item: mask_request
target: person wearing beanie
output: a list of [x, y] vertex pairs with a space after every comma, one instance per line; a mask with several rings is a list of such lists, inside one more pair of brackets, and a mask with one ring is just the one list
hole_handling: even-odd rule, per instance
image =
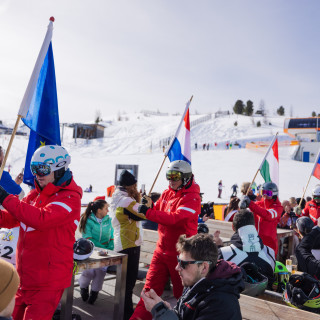
[[133, 312], [133, 304], [132, 299], [133, 289], [135, 285], [138, 272], [140, 253], [140, 248], [142, 241], [142, 227], [140, 221], [145, 219], [145, 215], [141, 213], [138, 213], [138, 207], [141, 199], [141, 195], [137, 189], [137, 180], [128, 170], [122, 170], [119, 181], [120, 185], [116, 187], [115, 192], [113, 193], [110, 205], [110, 216], [112, 219], [112, 225], [114, 229], [114, 250], [128, 255], [125, 299], [124, 316], [123, 320], [128, 320]]
[[15, 295], [19, 285], [20, 280], [18, 274], [13, 265], [0, 258], [0, 316], [0, 320], [12, 319], [11, 316], [14, 309], [15, 301]]

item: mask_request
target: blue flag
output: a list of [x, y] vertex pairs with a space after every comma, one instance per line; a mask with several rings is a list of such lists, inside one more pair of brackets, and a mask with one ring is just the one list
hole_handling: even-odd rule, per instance
[[51, 41], [44, 59], [32, 97], [31, 102], [28, 108], [28, 112], [26, 116], [22, 121], [30, 128], [30, 135], [25, 165], [24, 178], [24, 183], [34, 186], [34, 178], [30, 169], [30, 163], [32, 156], [36, 149], [42, 146], [51, 144], [56, 145], [61, 145], [59, 120], [57, 94], [56, 85], [54, 61]]

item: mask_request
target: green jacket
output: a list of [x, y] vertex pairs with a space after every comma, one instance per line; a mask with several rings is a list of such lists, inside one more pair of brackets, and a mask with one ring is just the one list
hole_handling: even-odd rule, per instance
[[90, 239], [94, 244], [97, 247], [113, 250], [114, 248], [113, 228], [111, 224], [111, 218], [107, 215], [103, 218], [101, 224], [97, 220], [96, 216], [92, 213], [91, 213], [86, 223], [85, 230], [82, 234], [83, 238]]

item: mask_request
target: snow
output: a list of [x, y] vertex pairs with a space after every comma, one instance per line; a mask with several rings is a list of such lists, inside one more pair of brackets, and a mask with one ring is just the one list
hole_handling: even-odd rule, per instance
[[[63, 145], [67, 148], [72, 159], [70, 167], [74, 175], [75, 180], [84, 190], [91, 184], [93, 188], [93, 193], [85, 193], [81, 202], [86, 203], [92, 200], [95, 196], [105, 194], [108, 186], [114, 184], [115, 170], [115, 164], [139, 164], [138, 181], [138, 187], [145, 183], [148, 192], [164, 159], [164, 155], [159, 143], [161, 139], [170, 137], [175, 131], [181, 119], [181, 115], [155, 116], [145, 116], [142, 112], [122, 115], [122, 121], [116, 121], [117, 117], [110, 117], [106, 123], [104, 138], [92, 140], [79, 139], [75, 141], [72, 137], [72, 128], [64, 128]], [[236, 183], [240, 186], [242, 182], [247, 181], [251, 182], [264, 156], [266, 149], [256, 150], [245, 149], [246, 142], [259, 141], [270, 141], [275, 133], [279, 132], [279, 141], [290, 141], [290, 137], [283, 133], [283, 127], [284, 117], [268, 117], [267, 124], [263, 124], [263, 118], [231, 115], [224, 117], [216, 118], [199, 124], [191, 128], [192, 164], [195, 179], [204, 193], [204, 201], [213, 201], [217, 203], [227, 203], [231, 193], [231, 186]], [[297, 147], [293, 146], [279, 147], [280, 184], [279, 182], [280, 201], [293, 197], [301, 197], [314, 163], [305, 163], [292, 160], [292, 156]], [[11, 149], [7, 163], [11, 165], [11, 173], [14, 178], [23, 168], [28, 144], [28, 137], [16, 136]], [[167, 158], [152, 191], [162, 192], [168, 185], [165, 176], [165, 170], [169, 163]], [[320, 183], [316, 178], [312, 177], [305, 196], [310, 195], [315, 185]], [[1, 145], [6, 148], [11, 137], [3, 134], [0, 138]], [[243, 147], [226, 150], [225, 142], [238, 143]], [[224, 186], [221, 200], [217, 198], [219, 180], [222, 180]], [[190, 115], [190, 121], [200, 119], [205, 115]], [[202, 150], [202, 143], [210, 143], [210, 150]], [[259, 173], [256, 179], [257, 185], [264, 182]], [[23, 184], [23, 189], [27, 192], [29, 187]], [[213, 148], [214, 142], [218, 142], [218, 148]], [[196, 141], [198, 145], [198, 150], [193, 149]], [[262, 123], [261, 127], [256, 126], [257, 121]], [[238, 125], [234, 126], [236, 120]]]

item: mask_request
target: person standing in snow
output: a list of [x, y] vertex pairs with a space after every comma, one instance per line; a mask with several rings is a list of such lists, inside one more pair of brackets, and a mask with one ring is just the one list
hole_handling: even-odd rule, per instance
[[[178, 252], [176, 246], [177, 242], [181, 234], [186, 234], [188, 237], [197, 234], [198, 219], [201, 209], [200, 186], [195, 182], [190, 164], [182, 160], [178, 160], [170, 163], [166, 173], [166, 177], [169, 182], [169, 188], [163, 192], [159, 200], [153, 205], [147, 198], [149, 207], [145, 205], [141, 205], [138, 210], [145, 215], [147, 219], [158, 223], [158, 229], [159, 237], [155, 251], [146, 278], [144, 290], [153, 289], [160, 297], [163, 291], [170, 275], [173, 287], [173, 294], [177, 299], [181, 296], [183, 288], [182, 282], [176, 269]], [[143, 301], [141, 298], [131, 319], [135, 319], [152, 320], [152, 315], [146, 309]]]
[[232, 188], [232, 193], [231, 197], [233, 197], [237, 196], [237, 192], [238, 186], [239, 185], [235, 184], [233, 186], [232, 184], [231, 190]]
[[221, 179], [218, 184], [218, 198], [221, 198], [222, 188], [223, 188], [222, 181]]

